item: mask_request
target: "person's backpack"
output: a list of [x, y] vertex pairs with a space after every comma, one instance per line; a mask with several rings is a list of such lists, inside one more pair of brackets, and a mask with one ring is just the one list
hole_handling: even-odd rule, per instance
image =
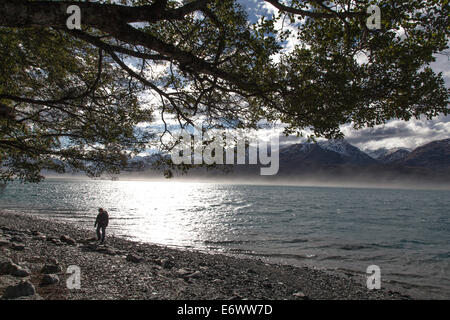
[[107, 227], [109, 222], [109, 215], [107, 211], [105, 210], [104, 210], [101, 216], [101, 221], [103, 226]]

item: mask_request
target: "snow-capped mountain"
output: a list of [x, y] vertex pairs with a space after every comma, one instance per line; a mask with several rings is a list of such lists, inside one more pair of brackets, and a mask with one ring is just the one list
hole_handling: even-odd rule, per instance
[[348, 143], [344, 140], [329, 140], [316, 143], [304, 143], [288, 145], [280, 148], [280, 173], [295, 174], [295, 172], [308, 171], [311, 169], [318, 170], [347, 166], [367, 167], [366, 166], [376, 165], [378, 161], [373, 159], [356, 147]]
[[390, 149], [382, 148], [378, 148], [380, 149], [368, 149], [364, 150], [365, 153], [374, 159], [378, 159], [384, 156], [388, 153]]
[[321, 148], [330, 151], [337, 153], [347, 162], [354, 164], [361, 165], [365, 165], [372, 164], [376, 163], [376, 161], [358, 148], [348, 143], [344, 140], [328, 140], [322, 141], [317, 143]]
[[345, 162], [343, 158], [339, 153], [326, 149], [315, 143], [304, 143], [300, 144], [291, 144], [280, 149], [280, 166], [295, 168], [309, 166], [319, 167], [324, 166], [332, 166], [342, 164]]
[[392, 157], [393, 160], [400, 160], [395, 158], [397, 157], [401, 158], [403, 156], [401, 155], [406, 155], [411, 152], [411, 150], [406, 148], [393, 148], [389, 149], [385, 148], [380, 148], [374, 150], [368, 149], [364, 150], [364, 152], [374, 159], [380, 160], [386, 158], [386, 159], [390, 158], [392, 154], [396, 154], [398, 155]]

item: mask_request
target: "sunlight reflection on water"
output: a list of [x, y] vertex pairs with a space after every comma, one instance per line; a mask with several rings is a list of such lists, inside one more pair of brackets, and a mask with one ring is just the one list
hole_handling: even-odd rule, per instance
[[384, 274], [395, 274], [395, 278], [418, 285], [426, 284], [435, 286], [438, 295], [450, 297], [450, 218], [448, 211], [450, 200], [449, 191], [331, 188], [283, 186], [266, 186], [179, 182], [171, 181], [72, 181], [48, 180], [38, 185], [10, 184], [0, 196], [0, 208], [38, 214], [57, 219], [72, 221], [92, 229], [98, 208], [103, 206], [111, 215], [109, 232], [136, 240], [173, 246], [241, 253], [267, 257], [295, 264], [303, 263], [334, 268], [343, 268], [364, 272], [369, 264], [381, 265]]

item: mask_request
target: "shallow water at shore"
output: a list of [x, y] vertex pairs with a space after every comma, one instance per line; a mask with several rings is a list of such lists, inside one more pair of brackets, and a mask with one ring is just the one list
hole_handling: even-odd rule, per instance
[[450, 201], [449, 191], [337, 188], [281, 186], [267, 186], [169, 182], [119, 181], [72, 181], [48, 180], [38, 185], [10, 184], [0, 196], [0, 208], [47, 216], [59, 220], [70, 221], [92, 228], [97, 207], [104, 207], [111, 214], [111, 224], [109, 230], [115, 234], [135, 240], [157, 243], [171, 246], [249, 255], [292, 264], [304, 264], [359, 273], [364, 273], [369, 265], [379, 265], [382, 272], [382, 281], [397, 283], [413, 296], [427, 298], [450, 298], [450, 218], [448, 212]]

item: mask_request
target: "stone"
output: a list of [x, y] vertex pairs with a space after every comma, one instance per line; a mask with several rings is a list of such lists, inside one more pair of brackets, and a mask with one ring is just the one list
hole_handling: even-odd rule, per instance
[[26, 277], [30, 275], [31, 274], [29, 270], [26, 268], [24, 268], [19, 266], [10, 274], [17, 277]]
[[117, 254], [115, 250], [111, 248], [107, 247], [100, 247], [102, 248], [98, 248], [97, 251], [98, 252], [106, 254], [113, 256]]
[[82, 238], [75, 240], [79, 243], [86, 244], [90, 244], [90, 243], [98, 241], [96, 237], [92, 237], [90, 238]]
[[10, 240], [12, 242], [23, 242], [23, 239], [17, 236], [13, 236]]
[[189, 271], [182, 268], [181, 268], [177, 270], [176, 273], [178, 275], [182, 277], [188, 276], [189, 275], [193, 273]]
[[18, 251], [23, 251], [25, 250], [25, 246], [22, 244], [20, 244], [12, 243], [11, 246], [12, 249]]
[[168, 259], [165, 259], [161, 260], [161, 266], [165, 269], [171, 269], [176, 265], [173, 262]]
[[202, 273], [200, 271], [196, 271], [188, 276], [190, 277], [188, 278], [192, 278], [197, 279], [202, 277]]
[[60, 241], [61, 241], [67, 244], [72, 245], [76, 245], [76, 241], [73, 239], [65, 235], [63, 235], [60, 237]]
[[131, 262], [138, 263], [142, 261], [143, 259], [143, 258], [135, 254], [132, 253], [127, 255], [126, 260]]
[[58, 246], [60, 246], [64, 244], [58, 239], [54, 237], [48, 236], [50, 237], [46, 237], [46, 241], [48, 241]]
[[36, 294], [36, 292], [35, 288], [31, 282], [27, 281], [23, 281], [16, 285], [8, 286], [5, 291], [3, 297], [5, 299], [12, 299], [27, 296], [32, 296]]
[[58, 246], [62, 246], [64, 244], [59, 240], [54, 238], [50, 240], [52, 243]]
[[59, 277], [55, 274], [45, 274], [43, 278], [42, 279], [41, 285], [45, 286], [46, 285], [52, 285], [60, 282]]
[[309, 298], [302, 292], [296, 292], [292, 295], [295, 297], [301, 299], [307, 300]]
[[6, 246], [10, 244], [11, 243], [7, 240], [3, 238], [0, 238], [0, 247]]
[[0, 263], [0, 274], [8, 274], [17, 277], [26, 277], [30, 275], [30, 271], [28, 269], [21, 267], [18, 265], [12, 262], [13, 261], [9, 259]]
[[85, 244], [87, 245], [83, 245], [79, 248], [83, 251], [97, 251], [97, 246], [94, 244]]
[[53, 274], [57, 273], [62, 272], [62, 268], [57, 264], [45, 264], [41, 271], [44, 274]]

